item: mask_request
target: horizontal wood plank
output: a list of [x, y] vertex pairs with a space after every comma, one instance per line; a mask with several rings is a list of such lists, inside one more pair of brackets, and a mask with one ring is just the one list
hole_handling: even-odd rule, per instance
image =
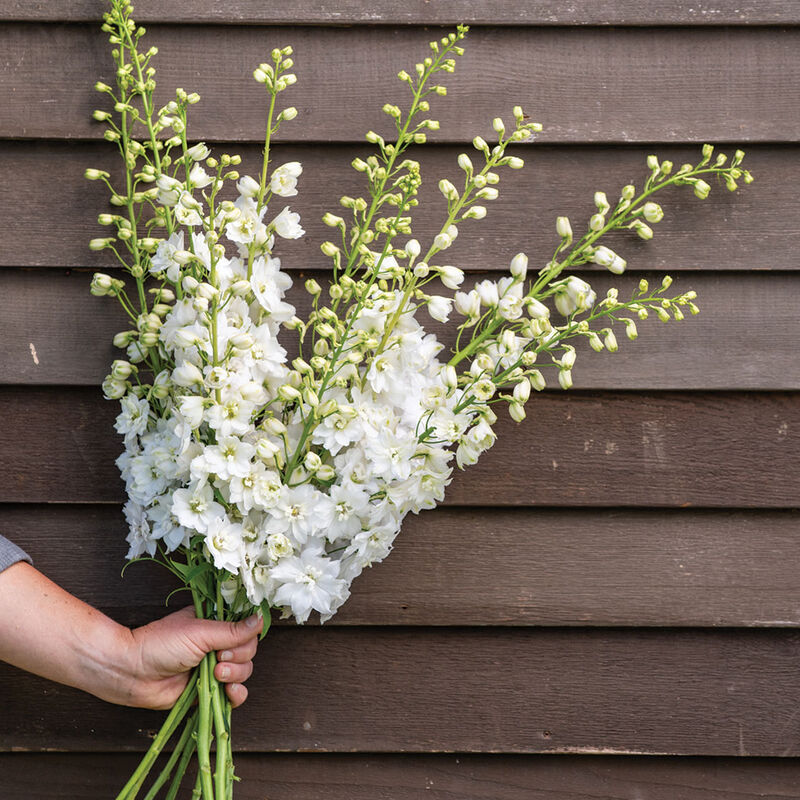
[[[390, 557], [354, 581], [352, 596], [329, 625], [374, 625], [755, 626], [800, 626], [800, 587], [795, 574], [800, 555], [799, 512], [737, 512], [466, 508], [443, 507], [406, 520]], [[164, 613], [164, 600], [175, 585], [164, 569], [145, 563], [132, 566], [120, 577], [127, 546], [124, 541], [127, 531], [120, 507], [113, 505], [0, 506], [0, 532], [25, 547], [37, 567], [60, 585], [125, 624], [140, 625]], [[172, 598], [170, 609], [188, 604], [185, 594]]]
[[[512, 4], [498, 0], [485, 0], [477, 4], [469, 0], [450, 0], [446, 3], [430, 3], [425, 0], [409, 0], [401, 5], [385, 0], [367, 3], [362, 0], [317, 0], [287, 0], [279, 4], [266, 4], [253, 0], [232, 0], [223, 8], [211, 0], [174, 0], [166, 6], [155, 0], [138, 0], [135, 7], [137, 20], [148, 23], [183, 22], [190, 23], [294, 25], [307, 24], [362, 25], [441, 24], [453, 25], [459, 23], [502, 25], [719, 25], [797, 24], [800, 20], [797, 6], [790, 0], [765, 0], [741, 3], [736, 0], [703, 0], [679, 6], [668, 6], [655, 0], [584, 0], [578, 3], [556, 4], [540, 0]], [[74, 0], [66, 7], [54, 7], [51, 3], [5, 0], [0, 7], [0, 20], [61, 21], [98, 21], [104, 8], [100, 0]]]
[[[680, 323], [661, 324], [655, 317], [638, 324], [639, 337], [632, 343], [625, 337], [623, 325], [618, 330], [620, 349], [617, 353], [594, 353], [584, 340], [576, 343], [579, 355], [573, 373], [576, 387], [583, 389], [800, 389], [800, 322], [795, 299], [800, 292], [800, 274], [774, 273], [701, 273], [682, 276], [673, 285], [670, 295], [692, 288], [698, 292], [701, 313]], [[0, 338], [4, 344], [4, 368], [0, 374], [0, 384], [54, 384], [99, 386], [114, 359], [125, 354], [112, 345], [113, 334], [129, 328], [129, 321], [117, 300], [92, 296], [88, 290], [91, 272], [0, 270], [0, 294], [6, 301], [6, 310], [0, 318]], [[613, 279], [605, 273], [584, 274], [602, 297], [609, 286], [618, 286], [621, 297], [631, 297], [642, 274]], [[419, 321], [437, 334], [449, 350], [455, 343], [455, 327], [433, 322], [424, 311], [419, 313]], [[303, 314], [311, 311], [301, 276], [295, 272], [296, 282], [288, 298]], [[286, 347], [294, 351], [295, 335], [287, 330], [281, 335]], [[656, 288], [662, 276], [648, 274]], [[315, 273], [320, 284], [325, 285], [326, 275]]]
[[[800, 180], [800, 154], [795, 146], [748, 146], [745, 161], [757, 179], [734, 194], [716, 184], [706, 202], [696, 199], [688, 187], [665, 190], [658, 198], [666, 212], [653, 240], [645, 243], [632, 234], [617, 234], [608, 238], [628, 259], [629, 269], [706, 270], [797, 270], [800, 228], [785, 221], [800, 211], [795, 187]], [[647, 175], [646, 156], [653, 152], [678, 164], [701, 159], [698, 146], [665, 146], [585, 147], [537, 145], [516, 150], [526, 156], [526, 170], [504, 172], [498, 200], [490, 203], [487, 221], [463, 223], [460, 237], [446, 255], [451, 262], [470, 270], [505, 269], [514, 253], [524, 250], [535, 264], [546, 264], [556, 247], [555, 220], [558, 215], [570, 215], [576, 232], [583, 229], [594, 210], [593, 191], [602, 190], [615, 199], [623, 185], [631, 181], [641, 186]], [[83, 179], [87, 166], [108, 170], [119, 181], [120, 160], [112, 144], [0, 141], [0, 172], [6, 176], [6, 190], [0, 197], [0, 213], [4, 220], [0, 266], [109, 267], [117, 263], [109, 252], [89, 252], [89, 239], [109, 233], [95, 221], [99, 212], [111, 211], [106, 187]], [[320, 221], [325, 211], [341, 212], [338, 202], [340, 195], [360, 196], [365, 190], [364, 178], [349, 167], [354, 156], [367, 157], [368, 145], [283, 145], [275, 149], [275, 163], [298, 160], [304, 165], [297, 196], [272, 205], [275, 212], [287, 204], [300, 213], [307, 235], [297, 242], [280, 244], [286, 268], [327, 268], [329, 264], [317, 247], [332, 234]], [[446, 219], [446, 209], [436, 185], [442, 177], [458, 180], [457, 155], [470, 146], [417, 147], [413, 155], [421, 160], [423, 179], [419, 212], [415, 215], [414, 234], [423, 242], [430, 242]], [[242, 174], [258, 174], [261, 162], [261, 146], [230, 143], [214, 147], [214, 152], [239, 152], [243, 158]], [[732, 155], [734, 147], [723, 146], [719, 149]]]
[[[628, 800], [637, 796], [649, 800], [791, 800], [800, 798], [800, 762], [795, 759], [766, 759], [582, 756], [516, 756], [460, 754], [456, 755], [242, 754], [235, 756], [236, 773], [243, 779], [236, 787], [236, 800], [375, 800], [513, 800], [584, 800], [601, 797], [605, 800]], [[29, 754], [0, 754], [0, 786], [5, 800], [106, 800], [119, 790], [138, 763], [134, 754]], [[189, 799], [189, 791], [180, 800]]]
[[[770, 508], [800, 507], [800, 407], [795, 393], [596, 393], [576, 391], [547, 393], [534, 397], [528, 407], [529, 419], [518, 426], [503, 414], [496, 427], [498, 443], [464, 474], [456, 473], [445, 501], [456, 505], [541, 506], [688, 506]], [[97, 389], [0, 387], [0, 450], [6, 454], [0, 465], [0, 502], [119, 502], [123, 491], [114, 462], [120, 451], [120, 441], [111, 429], [119, 404], [102, 400]]]
[[[800, 634], [784, 631], [489, 629], [277, 628], [262, 642], [250, 688], [250, 700], [234, 716], [233, 746], [246, 751], [297, 750], [348, 752], [468, 752], [789, 756], [799, 753], [800, 723], [794, 700], [800, 690], [797, 656]], [[164, 716], [159, 713], [117, 708], [5, 666], [0, 669], [5, 704], [0, 749], [142, 750]]]
[[[491, 138], [491, 119], [518, 104], [544, 126], [543, 142], [798, 141], [800, 122], [800, 28], [562, 28], [514, 27], [475, 30], [455, 76], [446, 76], [451, 100], [436, 103], [432, 113], [443, 122], [435, 140], [469, 142], [477, 133]], [[157, 65], [161, 103], [173, 96], [175, 85], [197, 91], [205, 98], [192, 114], [191, 134], [194, 138], [241, 141], [263, 140], [264, 91], [249, 75], [272, 46], [294, 45], [298, 83], [284, 100], [300, 110], [300, 122], [281, 128], [281, 137], [306, 141], [359, 141], [365, 129], [388, 130], [381, 105], [407, 96], [395, 77], [399, 69], [412, 67], [425, 53], [430, 33], [415, 28], [283, 28], [231, 26], [153, 25], [146, 42], [160, 47]], [[113, 81], [108, 43], [95, 25], [6, 23], [0, 31], [0, 49], [6, 54], [0, 66], [0, 138], [100, 138], [103, 126], [90, 120], [91, 111], [102, 101], [91, 88], [97, 79]]]

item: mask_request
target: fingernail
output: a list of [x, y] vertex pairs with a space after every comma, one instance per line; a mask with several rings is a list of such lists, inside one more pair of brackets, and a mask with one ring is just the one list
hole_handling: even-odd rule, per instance
[[231, 651], [226, 650], [226, 651], [221, 652], [219, 657], [219, 661], [228, 661], [232, 660], [233, 655]]
[[250, 628], [255, 629], [260, 625], [261, 621], [261, 617], [258, 615], [253, 615], [245, 620], [245, 624]]
[[220, 668], [220, 679], [224, 680], [224, 679], [228, 678], [230, 674], [230, 670], [228, 666], [224, 666]]

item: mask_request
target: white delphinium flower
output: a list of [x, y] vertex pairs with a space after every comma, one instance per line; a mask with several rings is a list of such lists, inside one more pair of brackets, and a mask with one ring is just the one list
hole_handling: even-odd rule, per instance
[[202, 207], [200, 203], [189, 192], [185, 190], [181, 192], [178, 202], [174, 205], [174, 213], [177, 221], [186, 226], [191, 227], [202, 224], [203, 220], [201, 215]]
[[241, 214], [234, 220], [226, 225], [225, 234], [229, 240], [238, 244], [247, 245], [254, 243], [262, 245], [267, 241], [267, 231], [266, 226], [262, 221], [267, 206], [262, 206], [260, 211], [252, 198], [242, 195], [234, 204]]
[[179, 412], [184, 421], [193, 429], [199, 428], [203, 421], [203, 416], [206, 404], [206, 399], [200, 395], [186, 395], [177, 398], [179, 408]]
[[257, 300], [262, 308], [277, 322], [285, 322], [292, 318], [295, 313], [294, 307], [283, 301], [284, 293], [291, 287], [291, 278], [280, 270], [280, 259], [270, 257], [259, 257], [254, 260], [251, 279], [251, 285]]
[[218, 437], [227, 437], [233, 435], [242, 436], [250, 430], [251, 426], [250, 418], [255, 407], [255, 403], [246, 400], [237, 391], [226, 391], [222, 393], [221, 402], [212, 402], [205, 413], [205, 418], [211, 428], [217, 431]]
[[234, 573], [238, 571], [243, 559], [243, 529], [241, 524], [232, 522], [225, 516], [221, 515], [210, 518], [205, 533], [205, 543], [212, 556], [216, 568], [223, 569]]
[[328, 495], [308, 484], [304, 484], [296, 487], [286, 487], [279, 500], [271, 510], [272, 516], [267, 526], [268, 533], [284, 533], [294, 544], [303, 545], [310, 539], [314, 539], [317, 531], [324, 530], [331, 524], [334, 512], [333, 503]]
[[224, 514], [224, 507], [215, 501], [212, 487], [206, 483], [201, 485], [193, 484], [186, 488], [175, 489], [172, 496], [172, 512], [182, 526], [205, 533], [211, 520]]
[[251, 460], [255, 454], [255, 447], [251, 444], [242, 440], [236, 436], [219, 436], [217, 445], [209, 445], [204, 448], [203, 453], [192, 462], [192, 469], [195, 474], [213, 474], [225, 481], [229, 480], [234, 477], [243, 477], [249, 474], [252, 466]]
[[236, 184], [237, 190], [241, 196], [251, 198], [253, 198], [257, 196], [260, 190], [260, 183], [250, 176], [246, 175], [240, 178]]
[[122, 410], [115, 421], [115, 430], [124, 436], [124, 440], [126, 447], [133, 443], [136, 437], [144, 433], [147, 428], [150, 410], [150, 406], [145, 398], [138, 398], [132, 394], [128, 394], [120, 399]]
[[147, 510], [147, 515], [152, 524], [152, 538], [163, 542], [167, 552], [172, 552], [180, 546], [188, 546], [190, 536], [188, 530], [182, 526], [172, 512], [172, 496], [168, 493], [155, 498]]
[[432, 296], [427, 302], [428, 312], [433, 319], [443, 323], [447, 323], [449, 318], [453, 302], [452, 298], [448, 298], [440, 296]]
[[286, 163], [275, 169], [272, 174], [269, 186], [270, 190], [276, 195], [283, 197], [288, 197], [297, 195], [296, 184], [297, 186], [297, 179], [302, 172], [302, 165], [297, 161]]
[[157, 275], [165, 273], [168, 280], [176, 284], [180, 278], [181, 263], [175, 259], [176, 254], [184, 252], [184, 235], [182, 230], [173, 234], [167, 239], [160, 242], [151, 260], [150, 272]]
[[283, 533], [272, 533], [267, 536], [266, 543], [266, 548], [268, 556], [272, 561], [276, 562], [280, 559], [294, 554], [294, 547], [288, 538]]
[[409, 476], [412, 468], [411, 461], [417, 446], [417, 439], [413, 431], [402, 430], [392, 431], [384, 428], [375, 436], [370, 438], [365, 444], [365, 450], [374, 474], [386, 480], [403, 480]]
[[296, 239], [302, 237], [305, 232], [300, 223], [300, 217], [298, 213], [290, 211], [289, 207], [285, 207], [275, 218], [271, 223], [276, 233], [283, 238], [292, 239]]
[[258, 461], [250, 465], [249, 473], [242, 476], [235, 476], [230, 480], [229, 489], [230, 494], [229, 499], [231, 503], [236, 503], [242, 513], [246, 514], [253, 509], [270, 509], [278, 503], [282, 495], [284, 487], [277, 473], [267, 469], [263, 463]]
[[191, 169], [189, 175], [189, 181], [193, 188], [204, 188], [211, 184], [215, 179], [207, 173], [203, 167], [199, 163], [195, 163]]
[[312, 435], [312, 443], [324, 447], [332, 456], [336, 456], [341, 450], [354, 442], [361, 440], [364, 434], [362, 422], [350, 406], [340, 406], [338, 411], [325, 417], [315, 429]]
[[125, 504], [123, 509], [126, 520], [129, 526], [129, 531], [126, 540], [130, 546], [126, 557], [127, 559], [138, 558], [146, 552], [151, 556], [156, 553], [156, 542], [152, 537], [149, 523], [143, 506], [130, 498]]
[[280, 584], [271, 601], [276, 605], [288, 607], [298, 623], [304, 623], [308, 618], [312, 610], [319, 612], [323, 621], [331, 617], [348, 596], [347, 582], [339, 577], [339, 563], [326, 557], [315, 548], [306, 548], [297, 556], [290, 556], [282, 559], [270, 571], [270, 577]]
[[370, 512], [369, 494], [362, 488], [351, 484], [347, 486], [335, 485], [330, 488], [330, 497], [334, 507], [332, 520], [324, 534], [329, 542], [333, 543], [337, 540], [350, 538], [361, 531], [364, 522], [368, 520]]
[[555, 294], [555, 304], [558, 311], [564, 316], [569, 316], [574, 313], [587, 310], [592, 307], [596, 299], [596, 295], [589, 284], [575, 276], [571, 276], [557, 287]]

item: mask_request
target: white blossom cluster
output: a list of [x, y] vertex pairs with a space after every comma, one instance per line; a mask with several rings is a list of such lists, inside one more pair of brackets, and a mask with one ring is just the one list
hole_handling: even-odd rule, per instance
[[[295, 398], [286, 351], [277, 340], [281, 324], [293, 320], [295, 310], [284, 298], [292, 280], [280, 268], [280, 260], [267, 254], [255, 258], [247, 279], [247, 246], [260, 239], [268, 245], [270, 233], [251, 196], [252, 180], [244, 176], [238, 183], [237, 217], [224, 228], [227, 239], [242, 250], [239, 256], [218, 258], [215, 268], [218, 309], [212, 320], [202, 284], [184, 276], [183, 285], [194, 292], [172, 302], [157, 327], [160, 349], [175, 366], [157, 376], [153, 385], [165, 387], [149, 400], [123, 376], [109, 376], [104, 389], [111, 397], [126, 389], [115, 429], [124, 436], [125, 451], [118, 461], [129, 497], [124, 510], [130, 526], [128, 558], [155, 553], [159, 541], [168, 553], [200, 536], [214, 566], [231, 574], [225, 593], [233, 599], [241, 586], [251, 604], [283, 607], [302, 623], [314, 609], [327, 620], [348, 597], [351, 582], [364, 568], [386, 557], [406, 513], [436, 506], [450, 480], [454, 443], [461, 463], [472, 463], [495, 439], [490, 426], [477, 410], [463, 409], [465, 389], [459, 388], [437, 357], [443, 346], [416, 321], [413, 311], [401, 315], [389, 348], [364, 371], [349, 362], [328, 394], [302, 465], [286, 482], [279, 468], [296, 448], [310, 404], [300, 401], [284, 423], [284, 403]], [[353, 324], [350, 336], [354, 347], [365, 331], [380, 337], [401, 300], [400, 292], [383, 292], [376, 286]], [[178, 283], [188, 252], [182, 231], [161, 242], [152, 259], [152, 273]], [[184, 226], [201, 225], [203, 208], [194, 198], [160, 179], [161, 201], [182, 208]], [[292, 162], [273, 172], [272, 188], [275, 195], [292, 196], [301, 165]], [[303, 234], [297, 215], [285, 209], [268, 226], [281, 236], [295, 238]], [[212, 245], [203, 232], [191, 232], [192, 253], [210, 273]], [[127, 345], [130, 362], [139, 360], [137, 340]], [[225, 360], [213, 367], [212, 337]], [[195, 187], [205, 184], [201, 166], [193, 169]], [[421, 425], [429, 434], [421, 442]]]

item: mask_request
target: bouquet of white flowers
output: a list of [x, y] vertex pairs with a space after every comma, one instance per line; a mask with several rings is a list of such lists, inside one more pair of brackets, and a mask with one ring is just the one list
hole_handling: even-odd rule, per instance
[[[98, 216], [114, 235], [92, 240], [91, 249], [111, 251], [135, 282], [132, 294], [120, 278], [96, 273], [91, 292], [117, 297], [132, 323], [113, 340], [128, 356], [114, 362], [103, 386], [106, 397], [122, 402], [116, 427], [126, 446], [118, 462], [128, 492], [129, 558], [158, 560], [191, 591], [197, 616], [236, 621], [260, 609], [267, 629], [272, 608], [302, 624], [314, 610], [327, 621], [348, 598], [351, 583], [365, 568], [387, 557], [406, 514], [432, 508], [443, 499], [454, 466], [472, 465], [494, 443], [495, 408], [506, 406], [513, 420], [522, 421], [532, 391], [545, 389], [547, 370], [555, 370], [561, 388], [571, 387], [577, 337], [586, 337], [594, 350], [616, 351], [615, 323], [634, 339], [637, 321], [654, 314], [664, 321], [697, 312], [693, 291], [667, 298], [668, 277], [653, 291], [643, 280], [631, 300], [621, 300], [613, 288], [600, 300], [587, 282], [565, 271], [592, 262], [620, 275], [627, 262], [598, 240], [612, 230], [627, 229], [647, 240], [664, 213], [651, 196], [670, 185], [689, 185], [701, 199], [709, 194], [708, 176], [720, 177], [732, 191], [738, 179], [751, 180], [738, 150], [731, 162], [704, 146], [701, 162], [678, 167], [651, 155], [643, 188], [626, 185], [613, 203], [600, 191], [587, 230], [576, 242], [566, 216], [555, 223], [559, 241], [552, 258], [531, 278], [524, 253], [513, 257], [508, 275], [461, 289], [466, 276], [444, 258], [465, 220], [481, 220], [497, 194], [502, 169], [524, 167], [507, 149], [541, 129], [516, 106], [510, 131], [499, 117], [493, 121], [497, 144], [474, 138], [477, 165], [466, 152], [458, 157], [460, 179], [438, 183], [446, 204], [440, 231], [426, 247], [410, 236], [422, 172], [407, 151], [439, 126], [428, 115], [432, 98], [447, 94], [437, 77], [453, 71], [467, 27], [431, 43], [429, 56], [397, 77], [410, 90], [410, 107], [383, 106], [396, 131], [391, 141], [370, 130], [366, 137], [375, 153], [351, 164], [368, 182], [365, 197], [340, 197], [344, 215], [325, 214], [333, 239], [320, 244], [333, 269], [328, 285], [306, 280], [312, 311], [302, 320], [285, 298], [292, 281], [274, 254], [278, 241], [303, 236], [299, 216], [282, 203], [296, 194], [301, 163], [272, 164], [270, 143], [279, 126], [298, 115], [293, 107], [278, 108], [279, 95], [293, 85], [291, 47], [276, 48], [253, 75], [264, 88], [269, 113], [260, 175], [240, 175], [238, 155], [213, 156], [203, 143], [189, 145], [187, 110], [201, 98], [182, 89], [161, 109], [153, 103], [156, 48], [139, 49], [144, 30], [133, 22], [129, 0], [113, 0], [103, 26], [113, 46], [117, 85], [96, 84], [114, 108], [93, 113], [124, 159], [122, 180], [89, 168], [85, 177], [107, 184], [115, 211]], [[230, 799], [234, 780], [229, 706], [214, 676], [214, 653], [203, 660], [118, 800], [137, 798], [163, 746], [183, 727], [172, 754], [145, 796], [174, 798], [195, 752], [199, 766], [194, 797]], [[424, 325], [425, 315], [443, 323], [457, 316], [455, 346], [450, 353]], [[293, 359], [278, 334], [292, 335]]]

